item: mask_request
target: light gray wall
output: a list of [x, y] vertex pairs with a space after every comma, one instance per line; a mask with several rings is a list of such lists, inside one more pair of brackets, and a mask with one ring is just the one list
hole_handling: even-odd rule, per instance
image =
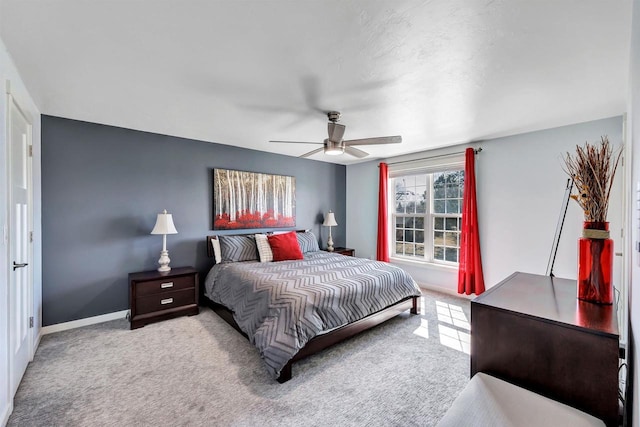
[[225, 168], [296, 176], [296, 229], [310, 229], [325, 242], [327, 231], [320, 226], [324, 213], [332, 208], [339, 226], [332, 229], [336, 247], [345, 244], [345, 166], [245, 149], [47, 116], [42, 116], [43, 238], [43, 307], [44, 325], [48, 325], [128, 309], [128, 292], [127, 273], [155, 269], [162, 244], [162, 237], [149, 235], [158, 213], [165, 209], [172, 215], [179, 234], [166, 236], [172, 266], [195, 266], [203, 277], [212, 263], [206, 255], [205, 237], [212, 231], [212, 168]]
[[[622, 142], [622, 116], [474, 143], [484, 149], [476, 158], [476, 174], [481, 246], [485, 281], [489, 288], [515, 271], [545, 274], [546, 268], [567, 179], [562, 169], [561, 155], [568, 151], [574, 153], [576, 145], [599, 140], [601, 135], [608, 135], [611, 142], [617, 146]], [[354, 248], [360, 256], [374, 257], [376, 248], [378, 168], [378, 161], [347, 166], [347, 245]], [[582, 228], [583, 214], [576, 203], [571, 202], [569, 208], [554, 270], [556, 276], [576, 279], [577, 243]], [[400, 263], [420, 284], [450, 292], [457, 290], [457, 269], [438, 267], [433, 268]], [[619, 173], [608, 216], [616, 248], [621, 248], [620, 234], [622, 209], [621, 176]], [[419, 153], [386, 160], [391, 162], [446, 153], [463, 151], [466, 146]], [[619, 275], [620, 259], [616, 256], [615, 263]]]
[[629, 107], [627, 119], [627, 139], [632, 146], [632, 177], [627, 194], [630, 199], [631, 232], [632, 248], [632, 254], [629, 258], [631, 266], [631, 279], [629, 296], [630, 334], [630, 343], [634, 349], [632, 357], [628, 362], [632, 368], [633, 376], [633, 397], [631, 401], [627, 400], [627, 405], [632, 405], [633, 417], [632, 425], [636, 427], [640, 426], [640, 413], [639, 406], [640, 384], [638, 351], [640, 347], [638, 340], [640, 336], [640, 255], [636, 249], [640, 238], [640, 212], [637, 208], [636, 202], [640, 196], [638, 192], [640, 188], [640, 0], [634, 0], [633, 5], [631, 50], [630, 63], [630, 86]]

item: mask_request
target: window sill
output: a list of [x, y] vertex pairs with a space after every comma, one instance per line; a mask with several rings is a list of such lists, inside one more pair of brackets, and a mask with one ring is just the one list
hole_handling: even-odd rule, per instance
[[452, 265], [423, 261], [413, 260], [404, 258], [394, 257], [390, 257], [390, 263], [402, 264], [415, 267], [424, 267], [436, 269], [444, 271], [451, 272], [458, 271], [458, 264], [450, 264]]

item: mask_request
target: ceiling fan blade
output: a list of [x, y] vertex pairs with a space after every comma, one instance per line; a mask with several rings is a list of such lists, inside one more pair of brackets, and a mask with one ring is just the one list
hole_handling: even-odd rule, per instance
[[341, 142], [345, 131], [345, 126], [337, 123], [329, 122], [328, 125], [328, 132], [329, 140], [333, 141], [334, 142]]
[[324, 146], [320, 148], [316, 149], [306, 153], [299, 156], [300, 158], [304, 158], [309, 157], [313, 155], [323, 151], [324, 150]]
[[306, 144], [314, 144], [323, 145], [323, 143], [321, 142], [312, 142], [294, 141], [285, 141], [275, 140], [271, 140], [268, 142], [275, 143], [287, 143]]
[[379, 137], [369, 138], [350, 140], [344, 140], [345, 145], [349, 146], [356, 145], [368, 145], [381, 144], [385, 144], [402, 143], [402, 136], [389, 136], [387, 137]]
[[370, 154], [366, 152], [359, 149], [348, 146], [345, 146], [344, 152], [358, 158], [363, 158], [369, 155]]

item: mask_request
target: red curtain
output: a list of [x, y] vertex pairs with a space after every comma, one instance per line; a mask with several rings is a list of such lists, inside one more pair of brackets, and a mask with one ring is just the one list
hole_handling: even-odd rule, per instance
[[385, 163], [380, 163], [379, 168], [380, 179], [379, 180], [379, 192], [378, 215], [378, 225], [377, 248], [377, 260], [380, 261], [389, 262], [388, 225], [387, 211], [388, 178], [388, 165]]
[[478, 295], [485, 291], [481, 258], [477, 213], [475, 174], [475, 154], [473, 148], [467, 148], [465, 152], [465, 167], [463, 205], [461, 234], [460, 239], [460, 253], [458, 279], [458, 293], [465, 293], [468, 295], [474, 293]]

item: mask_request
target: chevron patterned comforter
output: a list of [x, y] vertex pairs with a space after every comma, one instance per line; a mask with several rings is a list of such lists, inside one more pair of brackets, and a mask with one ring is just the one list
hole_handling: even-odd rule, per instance
[[420, 291], [413, 279], [401, 269], [386, 263], [320, 251], [307, 253], [304, 260], [261, 263], [256, 261], [217, 264], [211, 269], [205, 281], [206, 296], [231, 310], [237, 323], [259, 350], [271, 375], [276, 378], [287, 363], [306, 343], [317, 335], [360, 319], [385, 308], [408, 297], [420, 295]]

